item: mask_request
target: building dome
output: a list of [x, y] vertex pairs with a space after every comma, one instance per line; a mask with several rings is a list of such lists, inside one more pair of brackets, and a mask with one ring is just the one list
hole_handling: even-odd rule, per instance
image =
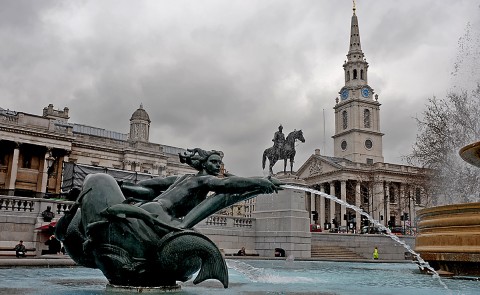
[[149, 133], [150, 121], [148, 113], [143, 109], [142, 103], [139, 108], [132, 114], [130, 121], [130, 128], [129, 139], [135, 141], [139, 141], [148, 142], [149, 138]]
[[149, 123], [152, 121], [150, 121], [148, 113], [143, 109], [143, 104], [141, 104], [139, 108], [133, 113], [130, 119], [130, 121], [135, 120], [141, 120], [148, 121]]

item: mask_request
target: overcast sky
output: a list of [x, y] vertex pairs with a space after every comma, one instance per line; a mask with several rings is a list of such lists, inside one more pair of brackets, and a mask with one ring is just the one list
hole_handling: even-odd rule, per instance
[[[243, 176], [262, 175], [261, 158], [264, 149], [272, 146], [272, 138], [279, 124], [283, 124], [285, 136], [295, 129], [303, 129], [306, 143], [298, 144], [295, 169], [299, 168], [318, 147], [327, 155], [333, 155], [333, 127], [335, 98], [344, 84], [343, 64], [348, 50], [352, 4], [350, 0], [261, 0], [120, 1], [37, 1], [3, 0], [0, 6], [0, 107], [40, 115], [44, 107], [51, 103], [58, 109], [70, 107], [70, 122], [90, 125], [124, 133], [129, 132], [129, 118], [142, 102], [151, 119], [150, 141], [185, 148], [199, 147], [224, 151], [227, 171]], [[465, 34], [468, 22], [475, 28], [480, 27], [480, 0], [437, 1], [433, 0], [357, 0], [357, 10], [362, 48], [369, 65], [369, 84], [379, 96], [385, 162], [402, 163], [400, 157], [409, 153], [417, 131], [414, 117], [421, 114], [428, 97], [445, 95], [452, 87], [452, 73], [459, 50], [459, 38]], [[274, 171], [282, 169], [278, 162]], [[323, 111], [325, 115], [325, 137]]]

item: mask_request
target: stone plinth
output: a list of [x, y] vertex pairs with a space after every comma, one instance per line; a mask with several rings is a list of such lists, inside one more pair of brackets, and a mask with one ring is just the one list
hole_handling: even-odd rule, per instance
[[[309, 215], [306, 209], [306, 200], [304, 191], [291, 189], [280, 190], [278, 194], [262, 195], [256, 199], [255, 210], [251, 216], [256, 219], [256, 233], [255, 248], [260, 256], [273, 257], [275, 248], [281, 248], [285, 250], [287, 256], [293, 255], [293, 257], [311, 258], [311, 234], [309, 230]], [[302, 181], [293, 177], [287, 175], [278, 177], [281, 181], [287, 184], [301, 186], [303, 185]]]
[[470, 203], [468, 204], [461, 204], [442, 206], [420, 210], [417, 214], [418, 220], [418, 234], [416, 238], [416, 250], [421, 256], [425, 260], [434, 268], [450, 272], [456, 275], [471, 275], [480, 276], [480, 203]]

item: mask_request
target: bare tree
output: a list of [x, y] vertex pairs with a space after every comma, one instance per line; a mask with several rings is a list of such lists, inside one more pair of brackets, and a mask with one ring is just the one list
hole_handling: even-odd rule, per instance
[[452, 81], [456, 84], [444, 98], [433, 97], [429, 99], [422, 118], [416, 118], [419, 131], [411, 153], [405, 157], [409, 164], [431, 169], [433, 170], [429, 178], [429, 190], [433, 197], [433, 205], [480, 201], [480, 169], [464, 162], [459, 156], [459, 149], [471, 143], [480, 141], [480, 30], [474, 31], [468, 23], [464, 34], [459, 40], [459, 50], [452, 74]]

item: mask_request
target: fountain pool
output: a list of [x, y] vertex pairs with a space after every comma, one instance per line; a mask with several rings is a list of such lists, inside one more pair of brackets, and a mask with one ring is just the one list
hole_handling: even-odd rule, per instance
[[[263, 294], [356, 294], [437, 294], [479, 294], [480, 282], [468, 280], [450, 279], [442, 279], [449, 288], [446, 289], [435, 279], [430, 276], [421, 274], [416, 264], [410, 263], [366, 263], [311, 261], [269, 260], [227, 260], [229, 271], [230, 286], [227, 290], [217, 281], [209, 280], [198, 285], [194, 285], [191, 281], [181, 284], [182, 290], [174, 294], [246, 294], [250, 295]], [[66, 268], [17, 268], [0, 268], [0, 294], [10, 295], [31, 294], [65, 295], [78, 294], [126, 294], [120, 293], [107, 292], [105, 288], [107, 281], [100, 270], [80, 267]]]

